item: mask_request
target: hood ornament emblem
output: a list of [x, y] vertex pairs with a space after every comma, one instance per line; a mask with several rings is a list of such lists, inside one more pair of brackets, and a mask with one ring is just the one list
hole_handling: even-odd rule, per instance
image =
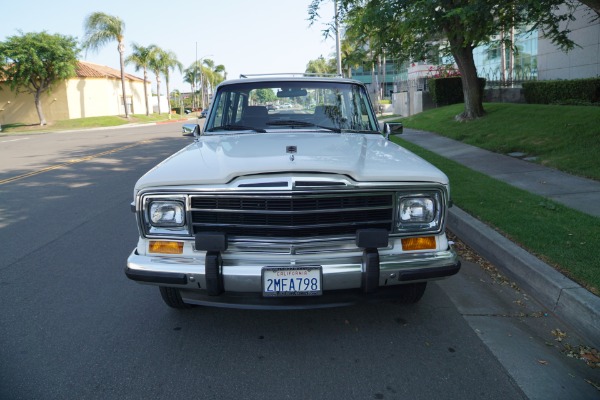
[[294, 161], [295, 157], [294, 154], [297, 153], [297, 146], [286, 146], [286, 153], [290, 154], [290, 161]]

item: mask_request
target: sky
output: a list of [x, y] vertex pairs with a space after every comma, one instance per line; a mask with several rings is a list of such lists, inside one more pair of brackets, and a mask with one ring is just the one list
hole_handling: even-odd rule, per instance
[[[335, 38], [324, 39], [322, 32], [333, 17], [334, 2], [326, 0], [319, 11], [320, 19], [311, 26], [308, 20], [308, 10], [311, 0], [195, 0], [188, 1], [140, 0], [104, 0], [100, 1], [70, 0], [3, 0], [0, 9], [0, 41], [4, 41], [7, 37], [24, 33], [45, 31], [51, 34], [56, 33], [73, 36], [82, 42], [84, 35], [83, 22], [88, 15], [98, 11], [120, 17], [125, 23], [126, 56], [131, 53], [132, 43], [144, 46], [154, 44], [165, 50], [172, 50], [186, 69], [197, 59], [207, 58], [225, 66], [228, 79], [238, 78], [240, 74], [283, 73], [295, 73], [304, 72], [308, 62], [321, 56], [328, 58], [335, 54]], [[109, 42], [97, 52], [81, 51], [79, 59], [119, 69], [119, 56], [116, 42]], [[174, 71], [170, 78], [170, 90], [190, 91], [190, 84], [184, 83], [180, 72]], [[134, 66], [127, 66], [126, 71], [142, 78], [142, 71], [136, 72]], [[155, 91], [154, 74], [149, 75]], [[161, 92], [165, 91], [163, 80]]]

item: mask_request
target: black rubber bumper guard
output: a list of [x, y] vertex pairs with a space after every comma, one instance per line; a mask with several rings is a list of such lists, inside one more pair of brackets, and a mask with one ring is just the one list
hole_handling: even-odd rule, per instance
[[363, 268], [362, 275], [362, 289], [364, 293], [373, 293], [379, 288], [380, 268], [380, 261], [378, 249], [379, 248], [388, 246], [389, 238], [388, 231], [383, 229], [365, 229], [356, 231], [356, 246], [363, 249], [363, 259], [362, 264]]
[[[212, 296], [217, 296], [223, 292], [224, 288], [222, 270], [222, 260], [221, 253], [227, 250], [228, 244], [227, 235], [219, 232], [202, 232], [195, 235], [195, 246], [196, 250], [206, 251], [205, 268], [206, 289], [208, 294]], [[376, 291], [379, 286], [380, 266], [378, 248], [388, 246], [389, 237], [387, 230], [381, 229], [366, 229], [364, 230], [358, 230], [356, 234], [356, 245], [363, 249], [363, 260], [362, 289], [364, 293], [372, 293]]]
[[227, 234], [218, 232], [203, 232], [195, 235], [195, 249], [198, 250], [206, 251], [205, 262], [205, 276], [207, 293], [211, 296], [219, 296], [224, 290], [222, 268], [223, 263], [221, 253], [227, 250], [228, 244]]

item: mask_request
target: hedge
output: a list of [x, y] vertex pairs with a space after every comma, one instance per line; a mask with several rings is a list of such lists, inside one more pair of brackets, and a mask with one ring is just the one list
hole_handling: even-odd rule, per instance
[[589, 103], [600, 103], [600, 78], [589, 78], [585, 79], [566, 80], [538, 81], [526, 82], [522, 84], [525, 99], [527, 103], [536, 104], [566, 104]]
[[[464, 96], [461, 77], [449, 77], [447, 78], [432, 78], [428, 80], [429, 89], [433, 102], [438, 106], [443, 106], [458, 103], [464, 103]], [[483, 78], [478, 78], [479, 82], [479, 87], [482, 97], [486, 80]]]

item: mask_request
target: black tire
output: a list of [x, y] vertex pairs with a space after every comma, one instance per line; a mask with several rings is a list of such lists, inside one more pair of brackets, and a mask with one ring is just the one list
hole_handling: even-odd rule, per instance
[[418, 302], [423, 296], [425, 292], [427, 286], [427, 282], [420, 282], [422, 283], [417, 283], [402, 285], [403, 292], [395, 299], [401, 304], [413, 304]]
[[161, 286], [159, 287], [161, 296], [166, 305], [172, 308], [179, 309], [188, 309], [192, 307], [190, 304], [183, 302], [179, 289], [170, 287], [165, 287]]

